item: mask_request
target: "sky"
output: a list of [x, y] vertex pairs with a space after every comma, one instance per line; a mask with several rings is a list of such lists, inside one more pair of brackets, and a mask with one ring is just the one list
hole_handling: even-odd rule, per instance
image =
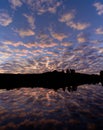
[[79, 72], [88, 73], [97, 73], [101, 70], [103, 70], [103, 0], [0, 0], [0, 73], [41, 73], [49, 71], [58, 70], [74, 69]]

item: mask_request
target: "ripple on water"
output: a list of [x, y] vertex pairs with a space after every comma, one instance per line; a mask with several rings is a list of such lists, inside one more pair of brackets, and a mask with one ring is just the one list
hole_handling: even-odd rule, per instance
[[54, 128], [58, 128], [60, 126], [61, 130], [63, 128], [68, 129], [66, 128], [71, 128], [71, 129], [75, 128], [84, 129], [82, 128], [88, 129], [92, 129], [103, 128], [102, 121], [103, 123], [103, 87], [96, 85], [98, 86], [90, 85], [82, 85], [84, 86], [79, 86], [77, 91], [76, 92], [72, 92], [70, 93], [66, 91], [65, 92], [61, 89], [56, 92], [52, 90], [41, 88], [26, 88], [16, 89], [8, 91], [4, 90], [0, 90], [0, 118], [1, 116], [0, 120], [0, 130], [8, 128], [8, 127], [12, 129], [13, 128], [30, 127], [37, 128], [41, 127], [42, 128], [47, 128], [48, 124], [52, 124], [52, 127], [55, 126]]

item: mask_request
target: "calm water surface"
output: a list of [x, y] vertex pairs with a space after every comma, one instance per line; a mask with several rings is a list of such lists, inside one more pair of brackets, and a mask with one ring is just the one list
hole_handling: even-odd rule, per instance
[[65, 92], [60, 89], [56, 92], [52, 90], [48, 89], [40, 88], [22, 88], [17, 90], [17, 89], [6, 91], [8, 90], [0, 90], [0, 130], [13, 130], [13, 129], [17, 130], [28, 129], [33, 130], [31, 129], [41, 130], [45, 129], [54, 130], [68, 130], [68, 129], [72, 130], [76, 129], [81, 130], [97, 130], [95, 129], [103, 130], [103, 87], [100, 85], [82, 85], [84, 86], [79, 86], [77, 91], [73, 92], [69, 92], [66, 90]]

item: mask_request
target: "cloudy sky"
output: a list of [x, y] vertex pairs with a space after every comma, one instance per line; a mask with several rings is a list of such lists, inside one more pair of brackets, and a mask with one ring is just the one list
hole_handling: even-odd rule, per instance
[[91, 73], [97, 73], [101, 70], [103, 70], [103, 0], [0, 0], [0, 73], [40, 73], [57, 69], [58, 70], [70, 68], [80, 72]]

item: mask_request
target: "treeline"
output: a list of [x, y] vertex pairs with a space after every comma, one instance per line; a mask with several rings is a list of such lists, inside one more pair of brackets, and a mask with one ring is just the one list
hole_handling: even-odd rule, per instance
[[69, 91], [73, 91], [77, 90], [77, 86], [84, 84], [96, 84], [101, 82], [101, 83], [103, 87], [103, 71], [100, 72], [100, 75], [94, 74], [86, 74], [76, 73], [75, 70], [73, 70], [69, 69], [71, 70], [66, 70], [66, 72], [62, 71], [60, 72], [56, 71], [56, 70], [52, 72], [48, 72], [41, 74], [0, 74], [0, 89], [11, 89], [25, 87], [41, 87], [48, 88], [56, 90], [60, 88], [66, 89], [65, 88], [65, 87], [69, 87], [68, 88]]

